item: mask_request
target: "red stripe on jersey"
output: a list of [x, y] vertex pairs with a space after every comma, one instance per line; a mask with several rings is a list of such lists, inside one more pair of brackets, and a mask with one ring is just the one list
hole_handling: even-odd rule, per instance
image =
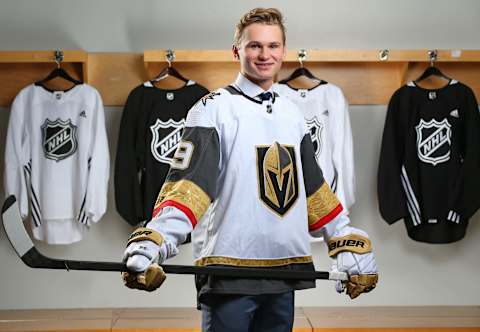
[[309, 226], [309, 231], [314, 231], [319, 229], [331, 221], [343, 210], [343, 206], [339, 203], [332, 211], [323, 217], [321, 218], [313, 224]]
[[163, 202], [153, 211], [153, 216], [152, 218], [156, 217], [161, 210], [165, 207], [168, 206], [172, 206], [182, 211], [188, 218], [194, 229], [196, 227], [197, 221], [195, 216], [191, 210], [186, 206], [182, 204], [172, 200], [168, 200]]

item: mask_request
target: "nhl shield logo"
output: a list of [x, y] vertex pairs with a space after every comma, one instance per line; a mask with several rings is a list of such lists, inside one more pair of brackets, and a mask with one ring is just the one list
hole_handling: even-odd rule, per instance
[[290, 146], [282, 145], [277, 142], [270, 146], [256, 146], [257, 156], [257, 169], [260, 199], [273, 211], [281, 217], [285, 215], [295, 203], [298, 197], [298, 184], [296, 160], [294, 147]]
[[319, 121], [317, 117], [313, 117], [312, 119], [307, 119], [306, 121], [311, 137], [315, 152], [315, 155], [318, 160], [322, 150], [322, 138], [323, 124]]
[[157, 119], [156, 123], [150, 127], [152, 135], [151, 148], [151, 153], [157, 161], [171, 165], [173, 156], [181, 139], [185, 122], [184, 118], [178, 122], [170, 119], [166, 122]]
[[427, 122], [421, 119], [419, 123], [415, 128], [417, 133], [417, 150], [419, 159], [424, 162], [429, 163], [435, 166], [440, 163], [450, 160], [451, 132], [451, 126], [446, 118], [440, 122], [433, 119]]
[[47, 118], [41, 128], [42, 130], [42, 140], [45, 157], [52, 160], [59, 161], [64, 159], [75, 153], [77, 146], [76, 130], [77, 126], [73, 125], [70, 119], [65, 121], [58, 119], [52, 122]]

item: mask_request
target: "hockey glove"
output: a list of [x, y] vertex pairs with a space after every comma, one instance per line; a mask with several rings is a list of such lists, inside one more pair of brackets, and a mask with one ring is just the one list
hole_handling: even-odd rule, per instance
[[371, 243], [366, 232], [347, 225], [335, 231], [332, 237], [328, 239], [329, 256], [335, 259], [335, 261], [332, 267], [332, 272], [347, 272], [349, 279], [348, 281], [336, 281], [336, 290], [340, 293], [346, 289], [346, 293], [353, 299], [364, 293], [368, 292], [375, 288], [378, 278], [378, 271], [373, 252], [371, 250]]
[[161, 234], [152, 229], [146, 228], [139, 228], [133, 232], [128, 241], [126, 249], [124, 253], [123, 260], [130, 271], [121, 273], [126, 287], [143, 290], [152, 291], [160, 287], [166, 278], [166, 276], [159, 264], [163, 263], [165, 255], [163, 252], [165, 247], [163, 238]]

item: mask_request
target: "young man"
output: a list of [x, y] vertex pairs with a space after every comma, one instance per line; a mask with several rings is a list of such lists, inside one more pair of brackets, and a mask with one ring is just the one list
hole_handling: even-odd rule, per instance
[[[189, 112], [183, 137], [175, 156], [175, 162], [159, 195], [152, 219], [144, 228], [132, 233], [123, 258], [131, 272], [123, 274], [127, 287], [152, 290], [160, 286], [166, 276], [158, 265], [178, 252], [177, 247], [191, 231], [196, 265], [224, 265], [251, 268], [258, 267], [299, 271], [314, 270], [308, 235], [324, 236], [329, 245], [329, 255], [336, 259], [333, 270], [348, 272], [350, 279], [347, 284], [337, 283], [337, 289], [340, 293], [345, 287], [352, 298], [375, 287], [377, 279], [377, 269], [367, 234], [348, 225], [350, 220], [342, 211], [342, 206], [325, 182], [315, 159], [313, 147], [303, 116], [293, 104], [272, 91], [273, 79], [280, 68], [285, 54], [285, 32], [279, 10], [257, 8], [244, 15], [237, 26], [232, 54], [240, 61], [241, 70], [234, 84], [205, 96]], [[285, 281], [281, 280], [218, 278], [199, 275], [196, 279], [199, 300], [203, 314], [202, 331], [291, 331], [293, 325], [294, 303], [294, 290], [316, 287], [314, 281]], [[360, 240], [365, 246], [349, 246]]]

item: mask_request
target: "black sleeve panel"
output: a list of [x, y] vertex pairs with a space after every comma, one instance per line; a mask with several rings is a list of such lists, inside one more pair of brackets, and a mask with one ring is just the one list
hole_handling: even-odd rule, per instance
[[183, 142], [190, 142], [193, 146], [193, 152], [189, 163], [186, 169], [182, 169], [171, 167], [167, 177], [166, 182], [175, 182], [181, 180], [188, 180], [194, 183], [202, 189], [209, 197], [213, 201], [217, 195], [217, 179], [219, 175], [220, 147], [219, 137], [215, 128], [193, 127], [185, 127], [182, 139]]
[[142, 169], [141, 159], [136, 151], [137, 135], [137, 118], [141, 112], [142, 94], [142, 89], [136, 88], [129, 95], [123, 111], [120, 127], [116, 157], [114, 179], [116, 208], [120, 215], [131, 225], [135, 225], [144, 220], [142, 191], [140, 187], [138, 171]]
[[322, 171], [317, 162], [315, 158], [315, 153], [313, 144], [311, 138], [310, 134], [306, 134], [301, 141], [301, 145], [300, 149], [303, 174], [306, 193], [307, 198], [317, 191], [324, 182], [324, 179]]
[[401, 170], [404, 151], [404, 134], [408, 131], [402, 124], [400, 117], [403, 112], [403, 117], [407, 113], [408, 109], [402, 109], [400, 103], [401, 101], [400, 90], [398, 90], [392, 97], [388, 105], [382, 141], [377, 178], [377, 189], [380, 213], [383, 218], [388, 224], [392, 224], [407, 215], [406, 197], [401, 182]]

